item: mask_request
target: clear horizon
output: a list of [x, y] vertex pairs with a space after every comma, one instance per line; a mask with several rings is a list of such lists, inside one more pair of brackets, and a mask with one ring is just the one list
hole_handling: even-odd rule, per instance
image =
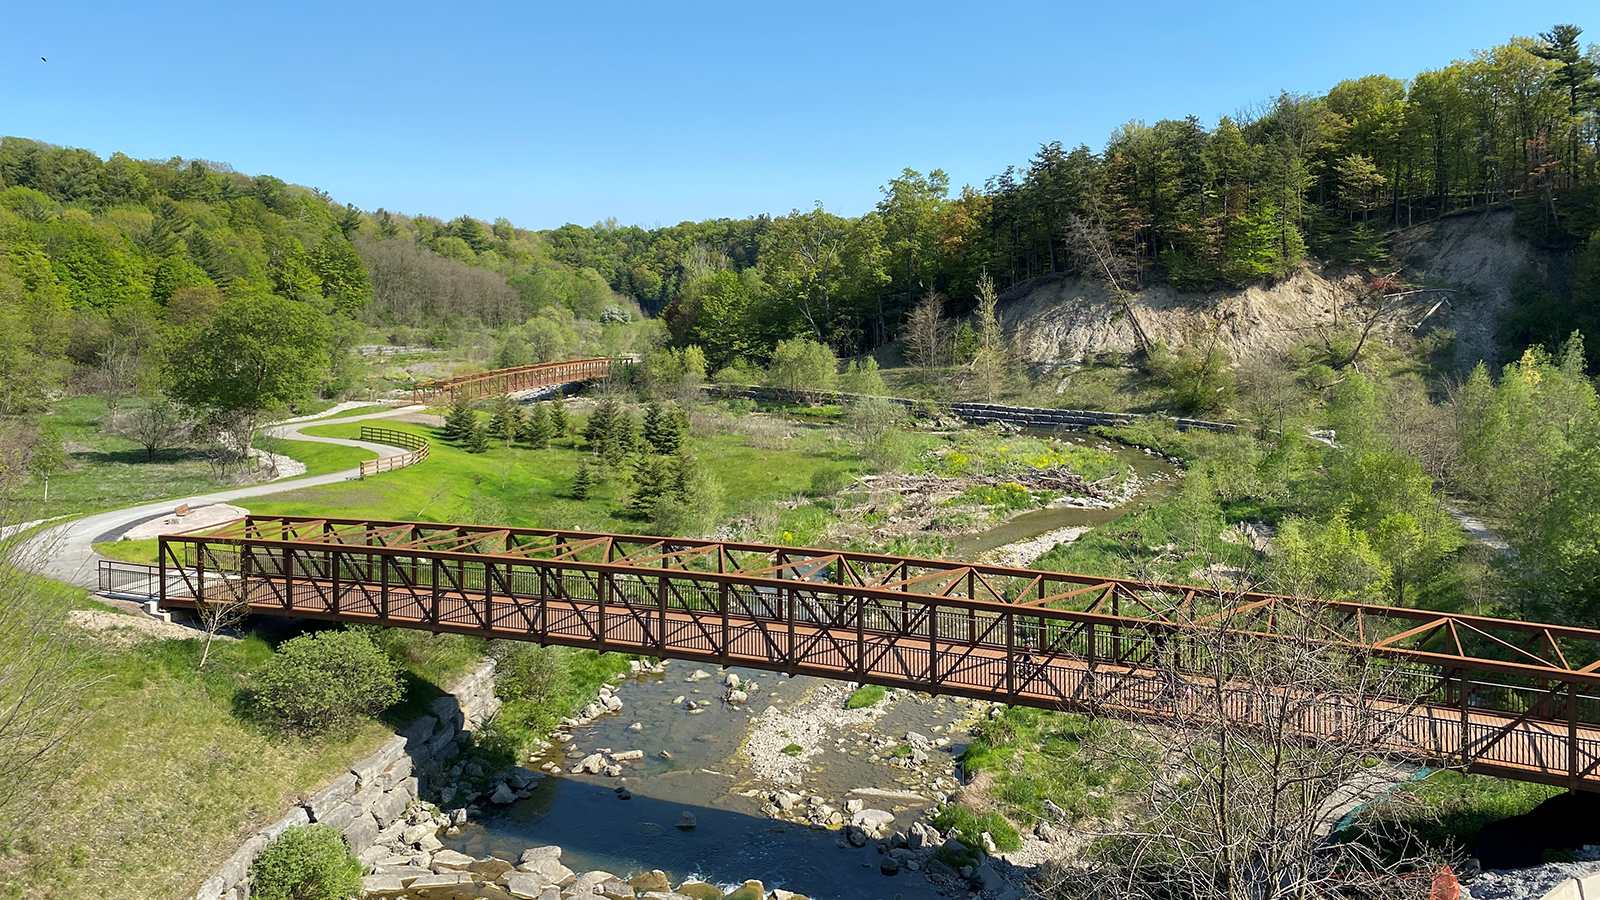
[[839, 214], [857, 215], [876, 203], [879, 187], [905, 168], [946, 170], [954, 191], [1024, 163], [1045, 142], [1098, 149], [1121, 123], [1196, 115], [1207, 123], [1286, 91], [1320, 94], [1341, 79], [1379, 73], [1402, 79], [1562, 21], [1585, 27], [1584, 44], [1600, 41], [1592, 3], [1554, 2], [1534, 13], [1489, 3], [1382, 4], [1364, 1], [1340, 6], [1241, 4], [1221, 9], [1162, 2], [1134, 22], [1105, 9], [1022, 2], [971, 8], [962, 5], [706, 4], [689, 13], [635, 2], [588, 9], [487, 7], [472, 18], [414, 4], [282, 5], [267, 23], [260, 12], [228, 8], [64, 3], [13, 10], [0, 50], [0, 133], [139, 158], [206, 158], [326, 191], [341, 202], [413, 215], [498, 217], [533, 230], [615, 219], [644, 227], [809, 208], [816, 200]]

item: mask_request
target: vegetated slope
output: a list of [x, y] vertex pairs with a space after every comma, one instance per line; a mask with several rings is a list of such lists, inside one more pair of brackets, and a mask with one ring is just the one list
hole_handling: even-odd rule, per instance
[[[1184, 292], [1163, 283], [1139, 291], [1129, 304], [1147, 338], [1176, 347], [1213, 338], [1235, 359], [1286, 349], [1316, 336], [1320, 329], [1348, 327], [1359, 313], [1365, 288], [1362, 276], [1309, 263], [1281, 279], [1265, 279], [1242, 287], [1205, 292]], [[1396, 233], [1393, 252], [1407, 266], [1400, 276], [1413, 283], [1458, 290], [1449, 303], [1426, 317], [1429, 327], [1449, 327], [1457, 333], [1456, 365], [1464, 370], [1480, 359], [1496, 360], [1498, 319], [1510, 305], [1516, 273], [1536, 262], [1536, 254], [1514, 230], [1515, 213], [1508, 205], [1465, 212]], [[1095, 354], [1136, 350], [1135, 332], [1127, 313], [1100, 282], [1074, 275], [1051, 275], [1022, 284], [1001, 296], [1000, 314], [1023, 359], [1033, 363], [1076, 362]], [[1437, 295], [1416, 295], [1385, 316], [1385, 328], [1411, 328], [1437, 303]]]

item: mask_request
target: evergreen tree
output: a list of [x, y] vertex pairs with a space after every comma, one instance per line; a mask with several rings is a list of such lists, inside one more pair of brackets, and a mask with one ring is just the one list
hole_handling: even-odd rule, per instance
[[659, 501], [665, 496], [674, 493], [676, 488], [674, 467], [663, 457], [651, 454], [640, 456], [636, 464], [634, 476], [635, 485], [629, 504], [630, 510], [642, 517], [652, 517]]
[[572, 493], [573, 498], [579, 500], [587, 500], [591, 495], [595, 480], [594, 476], [586, 460], [580, 459], [573, 484]]
[[521, 438], [536, 449], [548, 449], [552, 435], [551, 421], [546, 408], [546, 403], [535, 403], [532, 411], [522, 429]]
[[488, 427], [483, 422], [475, 422], [471, 428], [467, 441], [467, 449], [469, 453], [479, 454], [487, 452], [490, 448]]
[[443, 432], [446, 439], [459, 442], [469, 438], [476, 419], [471, 403], [465, 396], [457, 396], [453, 401], [444, 419]]
[[522, 429], [523, 419], [521, 408], [506, 395], [501, 395], [495, 401], [488, 430], [491, 435], [504, 441], [508, 447], [515, 441]]
[[602, 455], [603, 461], [610, 467], [619, 467], [628, 455], [636, 450], [639, 442], [636, 423], [631, 413], [619, 407], [610, 419]]
[[549, 409], [549, 418], [552, 435], [552, 439], [566, 436], [569, 431], [570, 425], [563, 398], [559, 392], [550, 402]]
[[614, 423], [619, 413], [619, 407], [615, 400], [607, 397], [598, 404], [587, 420], [583, 434], [585, 440], [591, 451], [598, 455], [604, 455], [605, 448], [615, 427]]
[[646, 408], [643, 424], [643, 437], [645, 441], [655, 453], [667, 455], [677, 452], [683, 442], [687, 426], [687, 417], [683, 410], [675, 405], [668, 406], [652, 401]]

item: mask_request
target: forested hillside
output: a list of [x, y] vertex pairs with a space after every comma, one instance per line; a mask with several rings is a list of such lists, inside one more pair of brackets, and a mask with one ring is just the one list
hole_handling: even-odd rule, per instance
[[[1519, 204], [1528, 238], [1580, 256], [1596, 228], [1596, 164], [1600, 141], [1596, 47], [1583, 48], [1578, 28], [1562, 25], [1537, 38], [1520, 38], [1406, 80], [1379, 73], [1341, 82], [1318, 96], [1284, 94], [1212, 124], [1198, 120], [1131, 121], [1114, 132], [1101, 150], [1047, 143], [1025, 164], [954, 192], [945, 173], [906, 171], [883, 186], [881, 203], [863, 216], [848, 219], [819, 208], [776, 217], [688, 224], [662, 229], [568, 226], [548, 234], [554, 257], [599, 271], [618, 290], [665, 309], [678, 340], [700, 343], [717, 362], [748, 347], [758, 352], [783, 336], [807, 334], [849, 355], [894, 337], [910, 309], [931, 290], [946, 296], [952, 314], [971, 310], [979, 274], [989, 272], [1001, 289], [1049, 273], [1085, 272], [1128, 290], [1160, 282], [1191, 292], [1283, 276], [1310, 258], [1361, 271], [1389, 266], [1386, 232], [1473, 206], [1509, 201]], [[1594, 309], [1600, 277], [1595, 259], [1583, 257], [1577, 276], [1555, 280], [1544, 303], [1565, 313]], [[1542, 320], [1518, 325], [1521, 338], [1560, 339]]]
[[649, 230], [606, 223], [535, 232], [496, 222], [360, 211], [317, 191], [199, 160], [143, 161], [5, 137], [0, 150], [0, 414], [27, 413], [70, 383], [158, 381], [191, 332], [228, 304], [286, 302], [318, 319], [305, 323], [324, 357], [312, 386], [328, 397], [352, 387], [348, 350], [370, 328], [393, 343], [444, 347], [492, 333], [494, 364], [554, 358], [605, 340], [600, 323], [632, 320], [636, 303], [660, 315], [675, 343], [700, 345], [714, 370], [744, 359], [764, 363], [779, 340], [804, 335], [849, 356], [900, 337], [912, 309], [931, 295], [945, 314], [966, 315], [986, 273], [1000, 290], [1047, 273], [1083, 273], [1119, 296], [1153, 283], [1197, 291], [1284, 277], [1310, 259], [1365, 277], [1390, 272], [1390, 231], [1484, 204], [1513, 203], [1523, 236], [1553, 253], [1559, 264], [1526, 277], [1504, 336], [1516, 344], [1557, 341], [1573, 328], [1600, 329], [1600, 245], [1593, 243], [1600, 192], [1600, 52], [1570, 25], [1533, 38], [1520, 38], [1406, 80], [1373, 74], [1341, 82], [1317, 97], [1285, 94], [1222, 120], [1129, 121], [1098, 150], [1047, 143], [1025, 164], [954, 192], [945, 173], [905, 171], [886, 182], [876, 208], [852, 218], [819, 208], [738, 220], [718, 219]]

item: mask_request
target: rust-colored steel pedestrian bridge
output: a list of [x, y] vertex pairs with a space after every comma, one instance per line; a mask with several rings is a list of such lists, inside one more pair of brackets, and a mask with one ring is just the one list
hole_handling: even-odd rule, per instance
[[605, 357], [528, 365], [496, 370], [419, 383], [412, 388], [413, 401], [422, 402], [441, 399], [452, 401], [459, 397], [478, 399], [516, 392], [609, 377], [613, 360]]
[[[1008, 703], [1123, 717], [1195, 720], [1197, 688], [1253, 677], [1229, 670], [1219, 677], [1218, 630], [1266, 647], [1300, 646], [1381, 671], [1378, 687], [1353, 698], [1319, 693], [1315, 708], [1297, 710], [1296, 729], [1308, 738], [1348, 733], [1352, 720], [1371, 722], [1358, 740], [1375, 752], [1524, 780], [1600, 791], [1600, 631], [1395, 607], [1323, 601], [936, 560], [719, 541], [464, 525], [284, 516], [252, 516], [207, 532], [161, 536], [159, 590], [162, 606], [246, 603], [254, 613], [461, 633], [837, 678]], [[1262, 692], [1212, 691], [1218, 714], [1248, 724], [1262, 717]]]

